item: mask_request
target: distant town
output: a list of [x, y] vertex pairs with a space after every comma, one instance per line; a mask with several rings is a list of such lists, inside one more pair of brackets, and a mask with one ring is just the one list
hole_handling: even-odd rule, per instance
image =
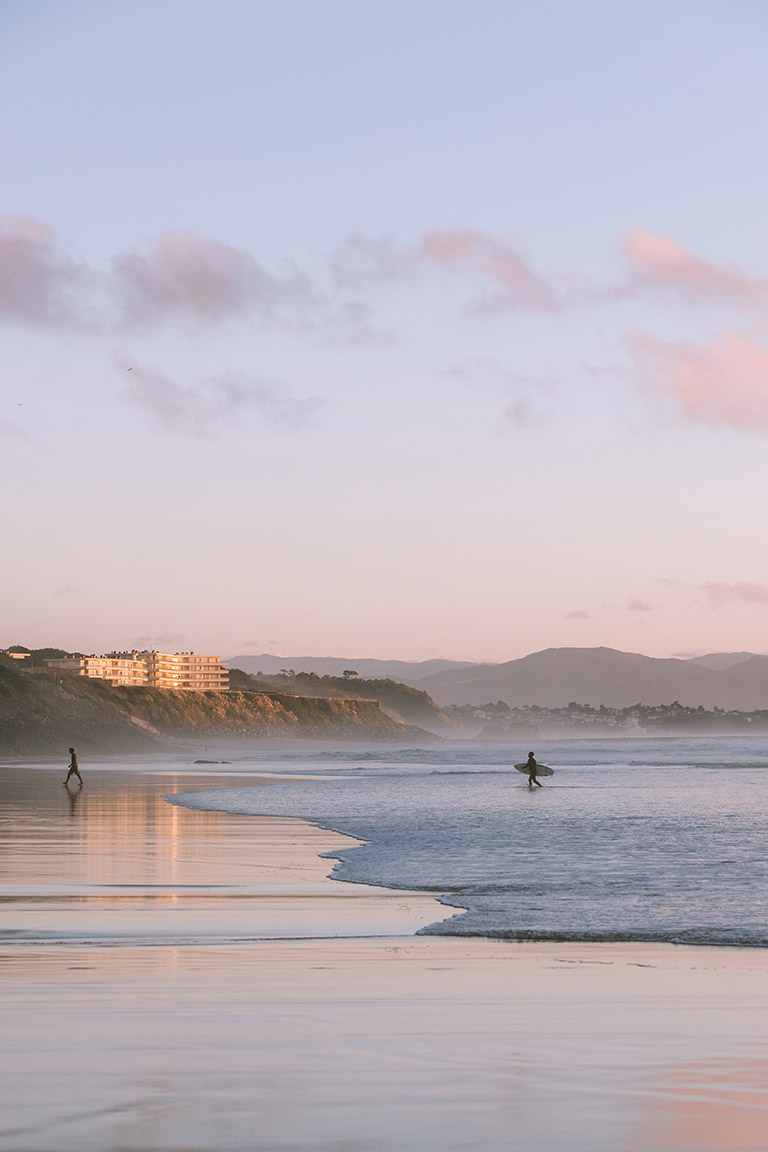
[[573, 702], [565, 707], [556, 708], [531, 705], [515, 707], [499, 701], [478, 707], [471, 705], [449, 705], [445, 709], [466, 727], [480, 728], [478, 738], [501, 740], [515, 736], [548, 737], [571, 734], [596, 735], [618, 734], [638, 736], [680, 732], [745, 733], [768, 729], [768, 709], [748, 712], [718, 708], [690, 707], [676, 701], [668, 705], [649, 706], [640, 704], [621, 709], [602, 706], [597, 707]]

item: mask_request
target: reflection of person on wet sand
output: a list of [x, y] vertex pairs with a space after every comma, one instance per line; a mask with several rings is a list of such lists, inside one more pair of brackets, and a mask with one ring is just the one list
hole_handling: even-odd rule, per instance
[[528, 755], [527, 765], [528, 775], [528, 785], [530, 789], [535, 785], [542, 788], [542, 786], [537, 777], [537, 768], [538, 766], [533, 752], [531, 751]]
[[69, 770], [66, 779], [63, 783], [67, 787], [70, 779], [74, 774], [77, 777], [81, 786], [83, 785], [83, 780], [79, 770], [77, 757], [74, 748], [69, 748], [70, 758]]
[[74, 818], [76, 816], [78, 808], [83, 792], [83, 787], [80, 786], [73, 789], [66, 787], [67, 796], [69, 808], [69, 814], [70, 818]]

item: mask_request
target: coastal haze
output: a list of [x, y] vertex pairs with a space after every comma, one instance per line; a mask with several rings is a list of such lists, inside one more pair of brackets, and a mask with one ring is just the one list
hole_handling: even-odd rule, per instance
[[[181, 660], [159, 659], [152, 667], [172, 669], [171, 673], [152, 672], [153, 682], [130, 682], [142, 661], [80, 658], [45, 649], [0, 652], [0, 745], [5, 756], [55, 755], [74, 741], [85, 755], [204, 752], [213, 744], [221, 754], [250, 755], [266, 742], [377, 745], [409, 744], [417, 747], [444, 744], [472, 740], [502, 742], [508, 746], [587, 731], [613, 735], [704, 733], [764, 732], [768, 725], [768, 656], [745, 653], [714, 653], [688, 661], [655, 659], [608, 649], [553, 649], [495, 666], [473, 665], [446, 667], [447, 662], [410, 663], [344, 659], [296, 660], [276, 669], [274, 657], [234, 657], [216, 671], [217, 687], [200, 690], [193, 676], [184, 684]], [[396, 679], [405, 670], [411, 682]], [[198, 656], [198, 668], [208, 664]]]
[[[678, 703], [692, 707], [752, 710], [768, 707], [768, 655], [749, 653], [711, 653], [697, 658], [664, 660], [603, 648], [562, 648], [533, 653], [526, 657], [493, 665], [430, 661], [419, 663], [357, 659], [315, 659], [241, 655], [228, 658], [229, 666], [252, 673], [306, 672], [338, 676], [347, 671], [366, 677], [392, 677], [425, 691], [440, 705], [484, 704], [499, 701], [518, 706], [533, 705], [560, 708], [574, 701], [598, 707], [627, 708], [634, 704], [652, 705]], [[436, 663], [447, 665], [435, 670]]]
[[9, 0], [0, 7], [3, 183], [0, 189], [0, 478], [4, 492], [0, 578], [0, 1073], [8, 1103], [0, 1120], [0, 1152], [500, 1152], [764, 1152], [768, 1122], [768, 864], [768, 555], [764, 535], [768, 481], [768, 170], [763, 153], [768, 7], [745, 0], [389, 0], [110, 0]]
[[751, 655], [725, 668], [710, 668], [695, 660], [656, 659], [604, 648], [591, 649], [554, 649], [496, 666], [444, 672], [429, 676], [418, 684], [440, 704], [478, 704], [501, 699], [508, 703], [562, 707], [573, 701], [593, 705], [623, 708], [635, 704], [668, 704], [676, 701], [687, 706], [697, 707], [753, 710], [768, 707], [768, 656]]

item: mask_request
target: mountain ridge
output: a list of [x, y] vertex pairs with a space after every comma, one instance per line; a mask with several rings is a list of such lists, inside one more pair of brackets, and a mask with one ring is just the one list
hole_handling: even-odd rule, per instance
[[386, 660], [377, 658], [276, 656], [265, 653], [259, 655], [241, 654], [227, 657], [225, 662], [232, 668], [236, 668], [251, 675], [261, 674], [272, 676], [289, 669], [299, 673], [314, 673], [318, 675], [342, 676], [345, 670], [355, 671], [362, 679], [392, 679], [402, 683], [415, 684], [423, 677], [442, 671], [474, 666], [472, 661], [456, 661], [437, 658], [421, 661]]
[[[727, 667], [715, 668], [694, 659], [648, 657], [605, 647], [591, 648], [549, 648], [506, 663], [443, 671], [424, 678], [418, 684], [441, 706], [468, 704], [479, 705], [501, 699], [510, 706], [536, 705], [551, 707], [565, 707], [572, 702], [600, 706], [623, 708], [634, 704], [657, 705], [678, 702], [687, 706], [750, 711], [768, 706], [768, 656], [750, 654]], [[705, 660], [725, 654], [710, 654]]]

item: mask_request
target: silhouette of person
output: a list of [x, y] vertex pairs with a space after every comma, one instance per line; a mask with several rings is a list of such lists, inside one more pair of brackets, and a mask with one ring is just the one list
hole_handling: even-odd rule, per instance
[[534, 785], [541, 787], [543, 787], [537, 777], [537, 763], [533, 751], [528, 754], [527, 766], [528, 772], [528, 786], [532, 789]]
[[70, 758], [69, 770], [66, 779], [63, 783], [67, 787], [70, 779], [73, 775], [77, 776], [81, 786], [83, 785], [83, 780], [79, 770], [77, 756], [74, 748], [69, 748]]

